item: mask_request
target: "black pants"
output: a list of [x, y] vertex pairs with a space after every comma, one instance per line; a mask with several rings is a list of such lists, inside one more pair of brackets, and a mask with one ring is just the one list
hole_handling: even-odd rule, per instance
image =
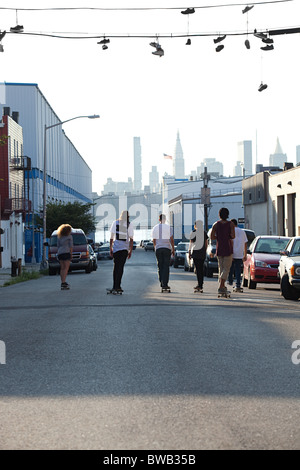
[[203, 269], [204, 259], [194, 259], [195, 272], [197, 277], [198, 285], [201, 288], [203, 288]]
[[128, 255], [128, 251], [126, 250], [122, 250], [115, 252], [113, 255], [114, 264], [113, 273], [113, 289], [120, 289], [121, 287], [121, 282], [123, 274], [124, 268], [125, 263]]
[[160, 283], [162, 287], [166, 287], [168, 285], [169, 279], [170, 262], [171, 254], [171, 250], [167, 248], [160, 248], [156, 250], [156, 254], [158, 270], [158, 275]]

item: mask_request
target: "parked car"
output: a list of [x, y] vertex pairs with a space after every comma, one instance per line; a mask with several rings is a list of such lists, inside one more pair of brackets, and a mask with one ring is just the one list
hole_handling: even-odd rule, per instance
[[[70, 265], [69, 272], [76, 270], [85, 270], [86, 273], [90, 273], [92, 270], [92, 265], [90, 261], [90, 254], [88, 246], [88, 241], [86, 235], [82, 229], [76, 229], [72, 228], [71, 234], [73, 238], [73, 248], [72, 259]], [[54, 230], [51, 235], [48, 243], [45, 244], [48, 246], [48, 253], [49, 275], [54, 275], [60, 271], [60, 265], [59, 261], [57, 257], [57, 230]]]
[[247, 244], [248, 248], [248, 250], [251, 244], [255, 238], [256, 236], [254, 231], [253, 230], [245, 229], [241, 229], [244, 230], [247, 236], [248, 242]]
[[141, 240], [140, 246], [144, 248], [146, 243], [150, 242], [152, 240]]
[[280, 280], [280, 284], [281, 292], [284, 298], [290, 300], [298, 300], [300, 297], [300, 236], [296, 237], [292, 237], [285, 248], [281, 253], [279, 264], [278, 272]]
[[175, 251], [174, 260], [173, 264], [174, 268], [178, 268], [179, 265], [184, 266], [185, 259], [185, 255], [188, 251], [189, 247], [189, 243], [187, 242], [179, 242], [176, 247]]
[[147, 251], [154, 251], [154, 245], [152, 241], [148, 241], [148, 242], [144, 244], [144, 250]]
[[213, 273], [218, 273], [218, 261], [216, 255], [216, 240], [212, 240], [209, 238], [206, 252], [206, 256], [204, 260], [203, 269], [204, 275], [209, 278], [213, 277]]
[[278, 276], [278, 269], [280, 256], [280, 252], [284, 250], [290, 238], [281, 236], [269, 235], [258, 236], [254, 239], [249, 248], [246, 260], [243, 265], [243, 285], [244, 287], [248, 286], [249, 289], [255, 289], [258, 283], [262, 283], [271, 284], [269, 283], [279, 284], [280, 280]]
[[106, 242], [98, 248], [97, 257], [98, 260], [108, 259], [112, 259], [112, 258], [110, 254], [110, 244]]
[[93, 249], [91, 245], [89, 244], [88, 246], [90, 254], [90, 258], [92, 265], [92, 270], [95, 271], [97, 270], [98, 266], [97, 262], [97, 258], [96, 254]]

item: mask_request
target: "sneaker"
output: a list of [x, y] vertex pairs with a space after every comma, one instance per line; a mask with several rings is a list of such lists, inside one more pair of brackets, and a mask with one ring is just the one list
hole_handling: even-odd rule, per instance
[[222, 35], [224, 36], [220, 36], [212, 41], [214, 41], [214, 43], [216, 43], [220, 42], [226, 38], [226, 35]]
[[61, 289], [70, 289], [70, 287], [68, 283], [64, 282], [65, 283], [61, 283]]
[[186, 44], [187, 45], [191, 45], [191, 40], [192, 39], [188, 38]]
[[250, 43], [248, 39], [246, 40], [245, 41], [245, 45], [247, 49], [250, 49]]
[[257, 32], [255, 28], [254, 32], [254, 36], [258, 38], [263, 39], [267, 38], [267, 34], [262, 32]]
[[220, 52], [224, 47], [224, 45], [219, 45], [218, 47], [217, 45], [216, 52]]
[[260, 48], [260, 49], [266, 51], [271, 50], [275, 49], [274, 48], [273, 44], [268, 44], [265, 46]]
[[268, 44], [273, 44], [274, 40], [271, 38], [262, 38], [262, 42]]
[[261, 84], [258, 89], [259, 93], [260, 92], [266, 89], [268, 85], [261, 83]]
[[243, 289], [240, 287], [234, 287], [233, 291], [236, 292], [243, 292]]
[[195, 9], [193, 8], [188, 8], [185, 10], [180, 12], [183, 14], [190, 14], [195, 13]]
[[105, 38], [101, 40], [96, 44], [105, 44], [110, 43], [110, 39]]
[[243, 15], [244, 14], [251, 10], [254, 6], [254, 5], [249, 6], [248, 4], [242, 11]]
[[24, 31], [23, 25], [16, 25], [15, 27], [11, 27], [10, 30], [12, 32], [17, 32], [15, 33], [22, 32]]
[[199, 286], [198, 286], [194, 288], [194, 290], [199, 292], [203, 292], [203, 288]]
[[157, 50], [151, 53], [154, 55], [157, 55], [161, 57], [164, 55], [164, 52], [162, 48], [157, 48]]
[[158, 43], [154, 42], [150, 42], [149, 45], [155, 48], [156, 48], [160, 45]]

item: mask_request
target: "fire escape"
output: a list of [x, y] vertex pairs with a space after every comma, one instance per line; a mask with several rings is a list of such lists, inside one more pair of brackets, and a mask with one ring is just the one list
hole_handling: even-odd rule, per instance
[[[4, 199], [3, 216], [9, 217], [13, 212], [22, 214], [22, 218], [23, 222], [27, 220], [27, 224], [29, 220], [29, 215], [31, 211], [31, 203], [29, 195], [29, 172], [31, 169], [31, 158], [24, 156], [16, 157], [10, 159], [9, 164], [9, 171], [12, 172], [12, 178], [16, 181], [22, 182], [23, 192], [22, 197], [18, 197], [8, 198]], [[25, 178], [25, 174], [27, 171], [27, 178]], [[13, 173], [18, 172], [14, 177]], [[20, 176], [20, 171], [22, 173]]]

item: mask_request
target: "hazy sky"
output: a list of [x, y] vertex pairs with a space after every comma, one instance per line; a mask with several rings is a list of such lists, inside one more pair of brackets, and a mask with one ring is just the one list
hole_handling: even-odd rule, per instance
[[[259, 31], [296, 27], [300, 26], [300, 0], [275, 3], [249, 3], [255, 6], [246, 14], [241, 13], [247, 3], [204, 0], [195, 2], [162, 0], [154, 2], [147, 0], [100, 0], [14, 1], [1, 1], [1, 6], [14, 9], [0, 11], [0, 31], [8, 30], [17, 23], [24, 26], [24, 32], [78, 36], [86, 39], [67, 39], [19, 34], [6, 34], [2, 41], [4, 52], [0, 54], [0, 81], [36, 83], [62, 121], [79, 115], [100, 114], [101, 119], [93, 121], [85, 119], [76, 120], [64, 125], [64, 130], [93, 171], [93, 190], [100, 192], [108, 176], [122, 182], [133, 176], [133, 136], [141, 137], [142, 155], [143, 185], [148, 184], [148, 173], [155, 164], [161, 174], [172, 167], [170, 161], [163, 159], [163, 153], [174, 155], [177, 131], [179, 131], [185, 160], [186, 173], [196, 169], [204, 157], [212, 157], [223, 162], [225, 175], [232, 175], [237, 159], [237, 141], [252, 140], [254, 162], [266, 164], [275, 150], [277, 137], [290, 162], [295, 163], [296, 145], [300, 145], [299, 111], [300, 107], [300, 69], [299, 64], [300, 34], [274, 35], [274, 50], [264, 51], [259, 48], [266, 45], [252, 34], [255, 28]], [[71, 7], [98, 8], [145, 8], [145, 10], [90, 10], [23, 11], [19, 8]], [[164, 50], [164, 57], [152, 55], [154, 48], [148, 44], [153, 41], [159, 42]], [[111, 38], [106, 51], [97, 43], [103, 35]], [[185, 15], [180, 12], [189, 7], [195, 7], [195, 14]], [[223, 33], [227, 35], [224, 41], [215, 44], [213, 40]], [[269, 87], [261, 93], [257, 90], [262, 81]], [[174, 36], [191, 34], [191, 45], [186, 45], [187, 38]], [[217, 53], [215, 49], [221, 43], [225, 48]], [[248, 37], [250, 50], [243, 44]], [[133, 38], [134, 34], [149, 37]], [[192, 37], [194, 33], [208, 36]], [[128, 36], [114, 39], [110, 36]], [[219, 7], [213, 5], [235, 5]]]

